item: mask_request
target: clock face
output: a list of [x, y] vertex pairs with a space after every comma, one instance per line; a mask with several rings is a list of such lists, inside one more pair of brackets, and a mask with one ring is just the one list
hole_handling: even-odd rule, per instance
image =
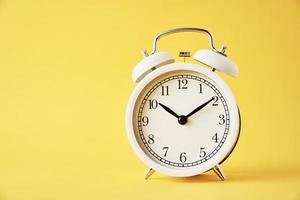
[[177, 70], [164, 73], [148, 83], [140, 93], [134, 106], [133, 122], [134, 134], [139, 146], [146, 155], [152, 160], [161, 165], [172, 168], [185, 169], [200, 165], [208, 161], [212, 158], [217, 155], [227, 138], [230, 125], [230, 115], [226, 100], [217, 84], [208, 77], [203, 74], [197, 72], [185, 70]]

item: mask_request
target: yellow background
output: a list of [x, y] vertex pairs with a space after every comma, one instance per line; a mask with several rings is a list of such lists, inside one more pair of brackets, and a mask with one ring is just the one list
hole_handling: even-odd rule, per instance
[[[299, 92], [300, 80], [300, 0], [274, 1], [182, 1], [100, 1], [38, 1], [30, 0], [26, 1], [0, 0], [0, 200], [107, 199], [251, 199], [300, 199], [300, 121], [300, 96]], [[232, 89], [236, 97], [242, 113], [242, 130], [240, 140], [232, 156], [222, 165], [229, 180], [222, 182], [211, 172], [192, 178], [172, 178], [156, 173], [146, 182], [143, 177], [146, 167], [137, 157], [129, 145], [125, 131], [124, 118], [127, 101], [135, 85], [131, 79], [131, 72], [135, 64], [142, 58], [140, 52], [144, 49], [151, 50], [153, 37], [160, 31], [183, 26], [195, 26], [211, 30], [218, 48], [223, 44], [228, 45], [227, 55], [239, 65], [240, 74], [236, 79], [220, 74]], [[195, 50], [209, 47], [206, 36], [190, 33], [171, 36], [160, 41], [158, 49], [172, 52], [174, 56], [181, 50]]]

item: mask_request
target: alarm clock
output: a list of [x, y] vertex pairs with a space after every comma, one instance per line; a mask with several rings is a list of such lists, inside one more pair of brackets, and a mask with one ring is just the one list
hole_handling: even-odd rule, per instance
[[[216, 74], [216, 70], [231, 76], [237, 76], [238, 72], [237, 65], [226, 56], [224, 45], [219, 51], [215, 48], [212, 35], [209, 31], [199, 28], [176, 28], [158, 34], [154, 39], [152, 52], [150, 55], [144, 50], [144, 58], [135, 67], [132, 74], [132, 78], [137, 84], [128, 102], [126, 114], [126, 128], [129, 141], [137, 156], [149, 167], [145, 175], [146, 180], [156, 171], [171, 176], [181, 177], [194, 176], [212, 170], [219, 176], [221, 180], [225, 180], [225, 174], [220, 166], [231, 153], [237, 143], [239, 137], [241, 124], [240, 113], [233, 93], [224, 81]], [[197, 61], [197, 64], [186, 62], [185, 57], [191, 57], [191, 52], [180, 52], [178, 57], [184, 57], [184, 62], [175, 62], [174, 58], [167, 52], [157, 52], [157, 45], [160, 38], [177, 32], [195, 32], [207, 34], [210, 42], [210, 50], [199, 50], [193, 55], [193, 59]]]

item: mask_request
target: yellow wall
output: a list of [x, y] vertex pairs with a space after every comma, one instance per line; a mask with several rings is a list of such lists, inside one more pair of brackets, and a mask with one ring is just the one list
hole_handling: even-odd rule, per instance
[[[300, 125], [299, 121], [300, 111], [300, 0], [272, 1], [183, 1], [163, 1], [159, 0], [145, 1], [39, 1], [30, 0], [24, 1], [0, 0], [0, 200], [93, 199], [183, 199], [192, 198], [269, 199], [300, 199]], [[222, 75], [235, 93], [242, 115], [242, 127], [241, 138], [235, 151], [223, 166], [228, 178], [227, 182], [221, 182], [211, 173], [192, 178], [171, 178], [157, 173], [148, 181], [143, 181], [143, 174], [146, 168], [134, 153], [129, 145], [125, 132], [124, 117], [127, 101], [135, 85], [131, 79], [131, 70], [141, 58], [140, 50], [151, 49], [152, 39], [158, 32], [180, 26], [194, 26], [206, 28], [213, 33], [217, 48], [224, 44], [228, 46], [227, 55], [239, 65], [240, 74], [236, 79]], [[174, 55], [180, 50], [195, 50], [208, 47], [208, 39], [204, 36], [190, 33], [175, 35], [160, 41], [159, 50], [171, 51]]]

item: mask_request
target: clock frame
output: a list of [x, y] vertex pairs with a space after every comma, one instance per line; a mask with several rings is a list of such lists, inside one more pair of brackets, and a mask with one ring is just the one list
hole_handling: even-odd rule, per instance
[[[234, 97], [231, 91], [225, 82], [215, 73], [207, 69], [200, 65], [188, 63], [175, 63], [173, 64], [168, 64], [163, 67], [157, 69], [145, 76], [138, 85], [132, 94], [129, 101], [126, 114], [126, 125], [128, 136], [130, 143], [137, 154], [144, 163], [150, 167], [148, 175], [155, 170], [168, 175], [181, 177], [197, 175], [209, 170], [213, 169], [222, 173], [221, 169], [219, 168], [219, 164], [230, 154], [234, 147], [238, 139], [240, 127], [240, 118], [238, 108]], [[222, 146], [217, 153], [208, 160], [198, 165], [190, 167], [186, 167], [183, 169], [179, 169], [172, 167], [166, 166], [156, 161], [147, 154], [141, 146], [136, 137], [134, 117], [136, 113], [135, 107], [138, 100], [140, 94], [149, 83], [154, 80], [161, 75], [167, 73], [174, 72], [176, 71], [189, 71], [195, 73], [201, 74], [207, 77], [212, 80], [218, 87], [222, 92], [223, 95], [226, 100], [230, 115], [230, 126], [227, 134], [227, 138]]]

